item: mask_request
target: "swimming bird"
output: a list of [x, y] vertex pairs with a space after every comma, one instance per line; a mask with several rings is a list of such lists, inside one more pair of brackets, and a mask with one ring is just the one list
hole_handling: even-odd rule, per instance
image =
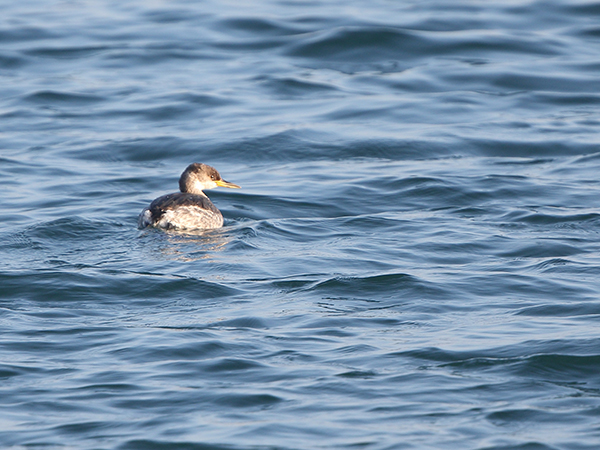
[[240, 188], [240, 186], [223, 180], [218, 171], [209, 165], [197, 163], [192, 163], [185, 169], [179, 180], [179, 187], [181, 192], [174, 193], [162, 196], [156, 199], [139, 214], [138, 224], [141, 229], [150, 226], [158, 228], [179, 230], [184, 229], [190, 230], [219, 228], [223, 226], [223, 217], [221, 213], [204, 193], [203, 190], [215, 188], [219, 186], [231, 188]]

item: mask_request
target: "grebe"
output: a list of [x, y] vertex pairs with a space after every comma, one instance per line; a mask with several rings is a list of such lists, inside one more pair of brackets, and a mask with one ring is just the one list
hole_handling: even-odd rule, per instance
[[203, 189], [211, 189], [219, 186], [231, 188], [240, 188], [240, 186], [223, 180], [217, 170], [207, 164], [193, 163], [188, 166], [182, 174], [179, 180], [179, 187], [181, 192], [174, 193], [162, 196], [156, 199], [140, 213], [138, 220], [139, 227], [144, 228], [148, 226], [165, 229], [211, 229], [223, 227], [223, 217], [221, 213], [204, 193]]

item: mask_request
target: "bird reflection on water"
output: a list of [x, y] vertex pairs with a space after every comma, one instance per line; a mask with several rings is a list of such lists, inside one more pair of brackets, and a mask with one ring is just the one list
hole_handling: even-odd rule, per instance
[[[203, 230], [188, 230], [182, 231], [170, 230], [170, 232], [162, 234], [164, 238], [157, 240], [155, 232], [151, 242], [156, 246], [153, 251], [154, 254], [158, 253], [166, 260], [186, 262], [190, 262], [202, 260], [213, 261], [217, 260], [216, 255], [226, 249], [232, 238], [230, 233], [218, 232]], [[149, 236], [145, 233], [141, 237]]]

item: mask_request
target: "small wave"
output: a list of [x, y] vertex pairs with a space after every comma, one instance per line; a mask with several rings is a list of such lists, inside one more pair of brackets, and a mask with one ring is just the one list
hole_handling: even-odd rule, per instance
[[81, 304], [87, 302], [96, 303], [100, 297], [103, 303], [113, 300], [121, 304], [125, 298], [129, 301], [136, 300], [141, 302], [154, 301], [160, 302], [166, 298], [177, 297], [200, 301], [234, 295], [240, 293], [237, 289], [222, 284], [189, 277], [178, 277], [160, 274], [146, 274], [124, 271], [117, 273], [90, 265], [74, 265], [66, 263], [56, 269], [34, 270], [18, 272], [0, 272], [0, 281], [3, 286], [2, 295], [11, 298], [29, 301], [67, 303], [75, 302]]
[[47, 90], [43, 90], [27, 95], [25, 98], [26, 101], [42, 104], [54, 104], [85, 105], [101, 102], [106, 100], [106, 98], [97, 95], [83, 94], [79, 94]]
[[152, 23], [161, 24], [178, 24], [184, 22], [196, 21], [202, 18], [203, 14], [199, 13], [192, 8], [185, 8], [170, 4], [168, 8], [160, 8], [154, 7], [145, 11], [141, 15], [142, 18]]
[[513, 367], [513, 371], [522, 376], [529, 378], [534, 378], [552, 382], [568, 382], [587, 385], [596, 389], [600, 392], [600, 385], [595, 377], [600, 367], [600, 354], [590, 355], [576, 355], [557, 353], [545, 353], [547, 354], [532, 355], [520, 361]]
[[286, 53], [291, 56], [314, 58], [328, 60], [334, 59], [345, 60], [357, 59], [361, 62], [370, 59], [376, 61], [383, 59], [400, 59], [416, 47], [422, 50], [427, 46], [427, 41], [421, 34], [407, 30], [390, 28], [348, 27], [333, 29], [314, 34], [307, 38], [303, 37], [301, 41], [291, 46]]
[[299, 96], [304, 97], [313, 95], [314, 96], [321, 96], [327, 94], [332, 94], [338, 91], [338, 88], [332, 85], [293, 77], [283, 78], [276, 78], [268, 77], [261, 81], [261, 85], [271, 93], [271, 94], [282, 97], [295, 97]]
[[119, 450], [242, 450], [248, 447], [243, 445], [237, 446], [233, 446], [228, 444], [208, 443], [200, 443], [197, 441], [183, 441], [171, 439], [164, 440], [154, 439], [132, 439], [124, 442], [119, 446]]
[[[486, 419], [495, 426], [504, 427], [516, 426], [520, 428], [529, 423], [542, 424], [548, 426], [553, 423], [557, 426], [563, 425], [568, 421], [563, 413], [557, 411], [555, 412], [546, 411], [540, 408], [531, 407], [531, 408], [512, 409], [508, 408], [486, 414]], [[517, 450], [556, 450], [558, 447], [548, 446], [538, 442], [517, 446], [504, 447], [504, 449]], [[502, 447], [495, 447], [492, 449], [502, 450]]]
[[225, 58], [221, 54], [213, 49], [204, 47], [180, 45], [173, 43], [173, 44], [142, 47], [122, 48], [118, 47], [105, 52], [101, 55], [107, 64], [116, 68], [127, 68], [139, 65], [148, 65], [157, 66], [172, 63], [179, 61], [203, 61], [220, 60]]
[[600, 217], [600, 213], [590, 212], [581, 213], [566, 209], [555, 209], [555, 213], [545, 212], [535, 212], [520, 210], [512, 211], [501, 218], [501, 220], [519, 223], [523, 223], [540, 226], [549, 225], [577, 225], [582, 228], [586, 223], [591, 224], [596, 223]]
[[[373, 139], [327, 142], [327, 136], [322, 134], [317, 141], [313, 132], [298, 130], [291, 130], [258, 137], [222, 142], [217, 144], [207, 141], [199, 149], [197, 140], [169, 136], [129, 139], [91, 144], [75, 150], [64, 150], [63, 155], [82, 160], [105, 160], [108, 153], [115, 160], [157, 164], [179, 164], [183, 166], [197, 160], [209, 161], [216, 165], [219, 161], [229, 165], [234, 161], [239, 164], [249, 164], [300, 163], [308, 161], [347, 161], [364, 158], [371, 160], [405, 161], [449, 157], [452, 153], [445, 144], [422, 140], [405, 139], [401, 140], [381, 139]], [[144, 112], [140, 109], [139, 114], [143, 116]], [[187, 108], [181, 112], [186, 114]]]
[[51, 31], [46, 27], [20, 26], [14, 26], [10, 28], [5, 26], [0, 30], [0, 42], [10, 43], [31, 41], [47, 39], [51, 39], [59, 37], [58, 33]]
[[[508, 372], [527, 379], [536, 379], [549, 382], [570, 382], [580, 384], [587, 384], [591, 387], [597, 387], [598, 383], [594, 376], [600, 366], [600, 355], [594, 352], [594, 340], [579, 343], [575, 340], [568, 342], [558, 340], [548, 342], [522, 343], [518, 345], [475, 351], [450, 351], [437, 348], [430, 348], [415, 350], [393, 354], [388, 357], [409, 357], [427, 361], [438, 367], [445, 367], [465, 373], [495, 370], [506, 375]], [[569, 353], [570, 350], [577, 353]]]
[[484, 55], [488, 58], [496, 52], [509, 52], [513, 54], [557, 55], [561, 46], [554, 40], [546, 39], [541, 43], [539, 36], [534, 35], [528, 36], [520, 35], [518, 39], [510, 34], [477, 30], [447, 32], [443, 31], [420, 31], [403, 28], [364, 26], [346, 26], [311, 34], [298, 38], [298, 42], [290, 45], [286, 53], [290, 56], [322, 60], [326, 65], [330, 61], [348, 62], [353, 61], [362, 65], [370, 61], [375, 62], [383, 60], [399, 60], [405, 63], [410, 60], [418, 60], [441, 53], [446, 55], [459, 54], [463, 57], [467, 55]]
[[519, 315], [537, 317], [575, 317], [579, 316], [583, 317], [592, 316], [600, 316], [600, 305], [593, 302], [591, 298], [589, 302], [575, 302], [568, 304], [550, 304], [531, 306], [520, 309], [515, 311], [515, 315]]
[[394, 299], [401, 301], [408, 299], [421, 298], [425, 297], [429, 299], [436, 298], [448, 298], [449, 293], [443, 289], [431, 283], [405, 273], [394, 273], [362, 277], [337, 277], [316, 283], [308, 289], [311, 293], [323, 296], [340, 296], [350, 298], [360, 297], [382, 299]]
[[586, 252], [582, 248], [558, 242], [544, 241], [539, 241], [533, 245], [526, 244], [507, 251], [499, 251], [498, 256], [517, 258], [555, 258], [575, 255]]
[[104, 45], [91, 45], [89, 46], [49, 47], [44, 47], [32, 48], [25, 51], [24, 54], [32, 56], [39, 57], [61, 60], [66, 60], [79, 59], [91, 57], [101, 53], [104, 53], [114, 49], [115, 47]]
[[26, 236], [43, 241], [58, 241], [63, 242], [67, 240], [72, 242], [77, 241], [91, 241], [112, 236], [113, 232], [106, 222], [100, 221], [95, 221], [75, 216], [62, 218], [39, 224], [31, 227], [25, 232]]
[[0, 69], [6, 70], [9, 69], [13, 70], [21, 67], [28, 63], [27, 59], [20, 55], [15, 52], [2, 51], [0, 54]]
[[244, 36], [255, 36], [259, 38], [266, 36], [287, 36], [305, 33], [307, 31], [305, 27], [301, 27], [288, 21], [270, 19], [255, 17], [243, 17], [225, 19], [218, 22], [219, 28], [226, 29], [232, 33], [238, 33]]

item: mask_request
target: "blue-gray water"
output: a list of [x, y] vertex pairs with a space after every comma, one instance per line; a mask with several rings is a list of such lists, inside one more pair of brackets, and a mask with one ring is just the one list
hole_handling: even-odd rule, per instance
[[[0, 447], [4, 449], [186, 449], [330, 449], [575, 450], [600, 448], [600, 1], [347, 0], [179, 1], [2, 1], [0, 37]], [[227, 219], [224, 229], [192, 235], [137, 230], [136, 216], [153, 198], [176, 190], [179, 173], [192, 161], [211, 164], [242, 190], [217, 189], [208, 193]]]

